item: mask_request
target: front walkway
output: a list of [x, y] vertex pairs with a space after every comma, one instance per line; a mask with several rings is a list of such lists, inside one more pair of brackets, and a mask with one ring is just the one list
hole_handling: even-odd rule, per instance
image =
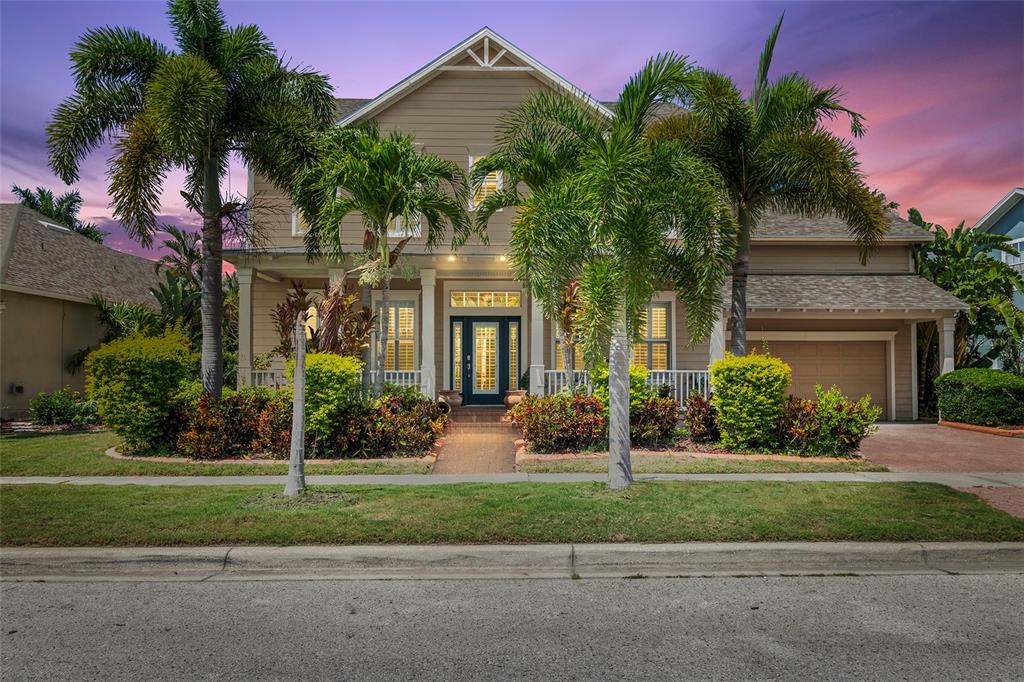
[[443, 475], [448, 474], [512, 473], [515, 466], [515, 440], [520, 437], [519, 430], [510, 423], [501, 421], [507, 410], [503, 407], [466, 407], [453, 410], [446, 440], [438, 452], [438, 458], [433, 468], [433, 474]]

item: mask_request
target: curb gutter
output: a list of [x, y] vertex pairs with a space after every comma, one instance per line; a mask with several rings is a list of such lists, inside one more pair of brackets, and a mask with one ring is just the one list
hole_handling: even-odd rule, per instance
[[839, 575], [1024, 574], [1024, 542], [1002, 543], [967, 542], [945, 543], [747, 543], [482, 545], [257, 547], [253, 546], [185, 548], [4, 548], [0, 554], [0, 581], [189, 581], [361, 579], [480, 579]]

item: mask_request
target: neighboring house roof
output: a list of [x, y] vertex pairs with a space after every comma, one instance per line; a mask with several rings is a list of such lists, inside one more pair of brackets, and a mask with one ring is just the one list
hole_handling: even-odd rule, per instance
[[[488, 27], [484, 27], [384, 92], [341, 117], [339, 123], [344, 125], [373, 115], [446, 69], [459, 69], [528, 70], [539, 79], [553, 86], [575, 94], [602, 114], [610, 116], [611, 112], [605, 106]], [[478, 54], [471, 49], [482, 41], [486, 46], [484, 55]], [[464, 60], [469, 55], [476, 63], [463, 67], [453, 63]], [[513, 60], [519, 64], [513, 66], [504, 66], [499, 63], [503, 58]], [[492, 51], [489, 41], [497, 42]]]
[[[758, 240], [772, 240], [776, 239], [791, 240], [853, 240], [846, 222], [833, 215], [818, 217], [806, 217], [792, 214], [774, 213], [766, 213], [753, 231], [753, 239]], [[932, 233], [890, 212], [890, 230], [886, 237], [887, 241], [930, 242], [933, 238]]]
[[372, 100], [364, 98], [335, 98], [335, 111], [336, 117], [340, 120], [344, 119], [364, 105]]
[[1024, 188], [1018, 187], [1013, 189], [1006, 195], [974, 225], [973, 229], [979, 229], [984, 231], [988, 231], [994, 226], [1010, 211], [1019, 203], [1024, 200]]
[[1, 204], [0, 209], [0, 286], [5, 289], [61, 299], [88, 302], [95, 293], [112, 300], [126, 300], [155, 305], [155, 301], [149, 289], [158, 283], [158, 274], [152, 261], [103, 246], [56, 223], [33, 210], [18, 204]]
[[[827, 274], [823, 275], [764, 275], [754, 274], [748, 276], [747, 307], [753, 310], [805, 310], [886, 311], [967, 309], [966, 305], [954, 296], [932, 283], [916, 275], [906, 274], [880, 275], [876, 274], [854, 275]], [[726, 286], [726, 300], [730, 300], [730, 282]]]

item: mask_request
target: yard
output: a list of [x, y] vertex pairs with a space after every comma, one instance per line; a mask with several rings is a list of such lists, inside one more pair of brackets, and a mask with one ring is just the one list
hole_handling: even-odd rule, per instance
[[561, 542], [809, 541], [1024, 541], [1024, 522], [985, 505], [974, 496], [935, 484], [724, 482], [642, 482], [615, 493], [600, 483], [552, 483], [315, 487], [299, 498], [281, 498], [279, 487], [179, 487], [24, 485], [2, 487], [0, 541], [4, 545], [71, 546], [141, 546], [237, 544], [498, 543]]

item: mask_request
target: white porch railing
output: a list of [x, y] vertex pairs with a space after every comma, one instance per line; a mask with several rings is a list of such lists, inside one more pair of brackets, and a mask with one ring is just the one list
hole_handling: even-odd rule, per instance
[[[384, 376], [384, 382], [404, 387], [413, 387], [420, 389], [422, 385], [422, 370], [389, 371], [385, 369]], [[369, 378], [371, 382], [375, 378], [372, 373]]]
[[[662, 386], [669, 386], [669, 395], [677, 400], [682, 407], [691, 393], [699, 393], [707, 398], [710, 394], [709, 372], [705, 370], [659, 370], [648, 372], [647, 385], [657, 389]], [[566, 372], [559, 370], [544, 370], [544, 389], [546, 395], [554, 394], [565, 390], [567, 386]], [[592, 387], [587, 371], [576, 371], [576, 383], [585, 387], [585, 393], [591, 393]]]
[[261, 386], [273, 389], [278, 389], [288, 384], [287, 379], [283, 371], [274, 369], [267, 370], [253, 370], [251, 373], [251, 380], [250, 385], [255, 386]]
[[[285, 386], [289, 383], [283, 371], [278, 369], [252, 370], [251, 375], [251, 386], [263, 386], [273, 389], [277, 389]], [[385, 371], [385, 382], [404, 387], [413, 387], [422, 390], [422, 372], [418, 370], [410, 370], [406, 371]], [[370, 373], [366, 379], [372, 384], [374, 376]]]

